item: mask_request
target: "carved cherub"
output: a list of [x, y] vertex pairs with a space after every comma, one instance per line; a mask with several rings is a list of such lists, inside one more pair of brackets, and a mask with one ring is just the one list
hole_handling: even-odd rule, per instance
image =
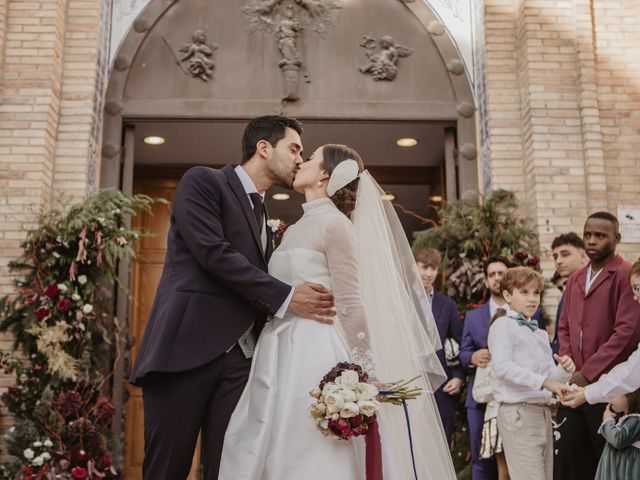
[[194, 77], [199, 78], [206, 82], [211, 77], [215, 64], [212, 58], [215, 51], [219, 48], [217, 45], [208, 43], [206, 33], [202, 30], [195, 30], [192, 35], [191, 42], [186, 44], [179, 50], [183, 55], [178, 59], [178, 63], [185, 64], [188, 71]]
[[372, 35], [365, 35], [360, 45], [367, 50], [366, 55], [368, 59], [368, 63], [360, 68], [360, 72], [371, 74], [375, 81], [383, 80], [392, 81], [396, 78], [398, 70], [397, 64], [399, 59], [408, 57], [413, 53], [412, 49], [396, 44], [391, 36], [383, 36], [380, 40], [380, 52], [376, 52], [378, 43]]
[[297, 38], [301, 29], [301, 28], [298, 22], [294, 17], [293, 9], [289, 8], [286, 12], [284, 17], [279, 21], [275, 31], [278, 39], [278, 47], [283, 57], [283, 58], [279, 63], [280, 68], [286, 65], [295, 65], [300, 66], [301, 64], [299, 53], [297, 47]]

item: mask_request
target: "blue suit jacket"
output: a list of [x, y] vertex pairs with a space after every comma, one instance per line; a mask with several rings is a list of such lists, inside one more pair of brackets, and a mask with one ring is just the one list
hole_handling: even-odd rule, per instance
[[[432, 310], [436, 323], [441, 343], [444, 347], [445, 338], [454, 338], [461, 345], [462, 333], [462, 324], [455, 302], [443, 294], [434, 291], [432, 302]], [[464, 370], [461, 365], [451, 368], [447, 367], [445, 353], [443, 348], [437, 352], [438, 357], [447, 375], [447, 379], [455, 378], [464, 378]]]
[[[472, 396], [472, 391], [475, 378], [475, 366], [471, 365], [470, 360], [473, 353], [480, 349], [487, 348], [488, 335], [491, 319], [489, 301], [483, 305], [466, 313], [463, 328], [462, 342], [460, 349], [460, 359], [462, 366], [470, 371], [470, 375], [465, 404], [466, 408], [476, 408], [477, 404]], [[538, 322], [539, 328], [545, 328], [544, 322], [539, 309], [533, 317]]]

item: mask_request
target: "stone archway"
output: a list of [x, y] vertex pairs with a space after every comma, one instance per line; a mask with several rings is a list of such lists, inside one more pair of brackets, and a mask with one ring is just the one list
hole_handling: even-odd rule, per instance
[[[280, 72], [277, 66], [282, 59], [272, 36], [264, 33], [248, 35], [248, 22], [236, 0], [218, 1], [214, 10], [205, 0], [191, 0], [187, 9], [185, 0], [151, 0], [135, 21], [117, 53], [109, 81], [105, 104], [101, 181], [102, 187], [120, 187], [122, 174], [123, 118], [247, 118], [277, 110], [281, 97]], [[431, 8], [424, 2], [370, 0], [365, 7], [363, 2], [346, 2], [338, 12], [335, 24], [322, 35], [306, 31], [302, 40], [312, 83], [301, 85], [302, 100], [288, 106], [287, 113], [299, 118], [316, 119], [353, 119], [446, 120], [455, 122], [458, 148], [458, 194], [477, 191], [475, 108], [470, 82], [456, 46]], [[364, 57], [360, 43], [362, 36], [370, 33], [379, 36], [392, 34], [401, 42], [410, 43], [415, 50], [411, 66], [393, 82], [374, 82], [357, 71]], [[175, 63], [178, 48], [188, 42], [194, 31], [199, 29], [210, 35], [209, 41], [221, 44], [212, 82], [204, 82], [187, 77]], [[252, 77], [261, 77], [261, 85], [245, 80]], [[397, 24], [391, 27], [387, 19], [391, 16], [397, 18]], [[358, 87], [344, 92], [344, 85], [353, 85]], [[405, 37], [419, 40], [417, 47]]]
[[[448, 126], [450, 154], [446, 156], [447, 192], [450, 199], [477, 192], [475, 109], [470, 82], [455, 45], [430, 7], [424, 1], [380, 0], [355, 1], [341, 0], [342, 8], [335, 13], [335, 23], [322, 35], [308, 28], [299, 39], [300, 64], [298, 93], [300, 100], [286, 103], [286, 113], [311, 122], [338, 122], [346, 129], [353, 122], [418, 122]], [[283, 76], [290, 65], [282, 64], [285, 54], [273, 34], [264, 32], [248, 33], [249, 21], [236, 0], [217, 0], [213, 9], [209, 0], [151, 0], [134, 22], [116, 55], [105, 99], [101, 186], [132, 190], [134, 170], [134, 132], [131, 124], [142, 121], [213, 121], [231, 123], [280, 110], [283, 93]], [[380, 39], [388, 36], [413, 53], [398, 61], [395, 80], [375, 80], [366, 63], [366, 48], [361, 46], [365, 35], [372, 35], [371, 50], [374, 56], [380, 55]], [[212, 64], [193, 74], [181, 59], [181, 47], [198, 43], [210, 45]], [[125, 366], [121, 361], [114, 377], [114, 399], [122, 398]], [[117, 306], [117, 318], [128, 318], [131, 310], [126, 295], [119, 294]], [[141, 425], [140, 401], [136, 400], [129, 423]], [[123, 267], [121, 280], [129, 285], [128, 269]], [[133, 444], [131, 429], [130, 425], [128, 443]], [[311, 83], [304, 82], [305, 71]], [[134, 269], [134, 284], [139, 273]]]

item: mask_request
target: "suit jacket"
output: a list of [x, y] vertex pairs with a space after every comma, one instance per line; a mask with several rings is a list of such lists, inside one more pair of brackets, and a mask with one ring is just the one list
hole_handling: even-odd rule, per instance
[[230, 348], [252, 323], [263, 324], [268, 314], [275, 314], [291, 291], [291, 287], [269, 276], [257, 222], [246, 193], [231, 165], [219, 170], [203, 167], [195, 167], [186, 172], [177, 188], [173, 204], [164, 267], [135, 365], [130, 378], [131, 383], [140, 384], [150, 372], [179, 372], [189, 370], [208, 363]]
[[589, 382], [596, 382], [601, 375], [628, 358], [637, 347], [640, 340], [640, 305], [634, 301], [629, 279], [630, 264], [616, 254], [595, 279], [588, 293], [585, 294], [586, 277], [589, 264], [575, 273], [568, 280], [564, 295], [565, 299], [559, 325], [560, 354], [572, 356], [577, 368]]
[[[462, 337], [462, 325], [456, 305], [450, 298], [438, 292], [434, 292], [432, 303], [432, 310], [436, 323], [442, 345], [444, 346], [446, 338], [454, 338], [460, 345]], [[451, 368], [447, 366], [444, 348], [437, 352], [440, 362], [447, 375], [447, 379], [456, 378], [464, 378], [464, 370], [461, 365]]]
[[[470, 363], [471, 357], [475, 351], [488, 347], [488, 336], [491, 319], [490, 306], [488, 300], [485, 304], [466, 313], [463, 328], [462, 342], [460, 349], [460, 360], [462, 366], [470, 371], [470, 376], [467, 387], [467, 396], [465, 402], [466, 408], [476, 408], [479, 406], [473, 398], [472, 393], [475, 377], [475, 366]], [[539, 309], [533, 317], [538, 322], [539, 328], [544, 329], [544, 320]]]

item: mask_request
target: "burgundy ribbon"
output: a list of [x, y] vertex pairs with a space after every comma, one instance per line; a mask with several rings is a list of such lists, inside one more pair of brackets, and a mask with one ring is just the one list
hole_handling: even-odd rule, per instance
[[369, 426], [365, 437], [366, 449], [366, 480], [383, 480], [382, 455], [382, 449], [377, 418]]

